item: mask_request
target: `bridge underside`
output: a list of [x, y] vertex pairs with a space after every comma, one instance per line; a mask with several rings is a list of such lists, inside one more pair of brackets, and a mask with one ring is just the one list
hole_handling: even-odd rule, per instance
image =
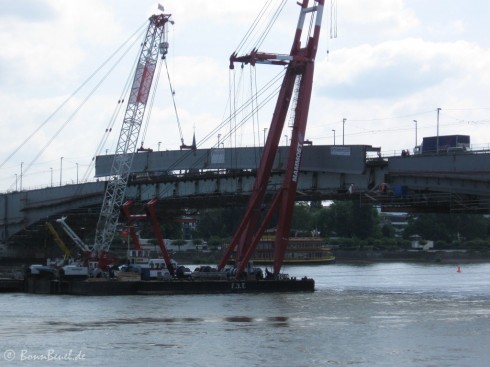
[[[362, 205], [376, 205], [387, 211], [410, 212], [441, 212], [490, 213], [490, 172], [485, 168], [490, 154], [469, 154], [438, 156], [392, 157], [387, 159], [366, 157], [370, 147], [362, 146], [343, 147], [343, 150], [334, 150], [328, 145], [310, 151], [310, 156], [305, 152], [305, 163], [298, 179], [297, 201], [353, 200]], [[218, 167], [210, 169], [208, 163], [202, 163], [206, 169], [200, 168], [184, 169], [163, 172], [149, 164], [145, 172], [135, 171], [131, 178], [125, 197], [144, 203], [155, 197], [159, 199], [158, 210], [160, 214], [175, 213], [184, 209], [196, 209], [231, 206], [238, 207], [245, 206], [253, 186], [256, 171], [247, 162], [238, 170], [233, 162], [233, 168], [227, 167], [225, 154]], [[93, 222], [97, 220], [105, 187], [105, 181], [4, 194], [0, 198], [0, 242], [15, 242], [27, 233], [40, 231], [45, 221], [65, 215], [75, 219], [71, 224], [76, 232], [83, 226], [87, 236], [91, 236]], [[267, 198], [271, 199], [284, 178], [281, 159], [276, 164], [268, 186]], [[138, 157], [151, 163], [151, 156], [145, 153]], [[212, 157], [210, 152], [201, 155]], [[157, 161], [156, 165], [161, 167], [163, 163]]]

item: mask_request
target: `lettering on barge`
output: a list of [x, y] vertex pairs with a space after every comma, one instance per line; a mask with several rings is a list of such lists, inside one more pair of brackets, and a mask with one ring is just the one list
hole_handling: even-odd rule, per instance
[[246, 289], [246, 285], [245, 282], [232, 282], [231, 285], [231, 289], [237, 290], [242, 289]]

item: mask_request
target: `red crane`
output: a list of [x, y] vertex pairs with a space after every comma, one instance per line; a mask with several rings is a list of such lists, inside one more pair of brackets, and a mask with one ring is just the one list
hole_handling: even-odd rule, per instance
[[[243, 219], [232, 239], [227, 251], [218, 265], [219, 270], [223, 269], [232, 254], [236, 249], [237, 275], [242, 274], [274, 213], [278, 212], [279, 216], [274, 247], [274, 265], [273, 270], [275, 275], [279, 274], [283, 261], [290, 230], [298, 179], [300, 172], [300, 166], [311, 96], [314, 70], [314, 63], [318, 46], [324, 4], [324, 0], [314, 0], [315, 5], [308, 7], [309, 0], [304, 0], [299, 4], [301, 9], [293, 43], [289, 55], [262, 53], [254, 50], [248, 55], [238, 57], [235, 53], [230, 56], [230, 68], [234, 69], [234, 62], [253, 65], [261, 63], [286, 66], [286, 71], [278, 97], [261, 161], [257, 173], [252, 193]], [[297, 102], [295, 109], [291, 140], [283, 183], [280, 189], [275, 195], [270, 206], [261, 219], [261, 211], [267, 186], [290, 104], [293, 99], [293, 93], [297, 93]], [[303, 47], [301, 41], [305, 19], [309, 13], [314, 21], [313, 26], [309, 31], [306, 43]]]
[[157, 203], [157, 199], [153, 197], [145, 206], [146, 214], [130, 214], [130, 207], [133, 203], [133, 200], [129, 200], [124, 203], [121, 210], [127, 220], [131, 237], [134, 245], [137, 250], [142, 250], [138, 235], [132, 223], [135, 221], [146, 221], [150, 219], [152, 224], [153, 230], [155, 233], [158, 244], [168, 270], [173, 276], [175, 273], [175, 269], [160, 229], [155, 209]]

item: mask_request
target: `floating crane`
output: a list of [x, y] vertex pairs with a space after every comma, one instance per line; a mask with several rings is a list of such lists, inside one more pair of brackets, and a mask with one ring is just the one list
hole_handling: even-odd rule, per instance
[[138, 139], [159, 55], [164, 59], [168, 50], [168, 43], [166, 39], [166, 27], [172, 15], [166, 14], [160, 14], [149, 17], [150, 23], [143, 43], [132, 86], [129, 99], [115, 153], [109, 180], [107, 184], [102, 206], [96, 230], [95, 241], [92, 249], [100, 261], [106, 257], [116, 230], [134, 155], [137, 150]]
[[[94, 243], [91, 247], [84, 243], [69, 226], [65, 223], [64, 218], [58, 221], [62, 224], [63, 228], [81, 249], [93, 259], [97, 259], [99, 268], [103, 269], [109, 262], [107, 258], [108, 252], [116, 231], [117, 225], [125, 194], [134, 155], [138, 151], [137, 144], [157, 64], [160, 56], [162, 60], [166, 57], [169, 45], [167, 41], [167, 25], [174, 22], [170, 18], [172, 14], [157, 14], [149, 17], [149, 25], [141, 49], [120, 133], [108, 182], [107, 183], [101, 210], [99, 216]], [[158, 8], [163, 11], [163, 6]]]
[[[301, 160], [312, 88], [314, 69], [314, 63], [318, 47], [324, 4], [324, 0], [316, 0], [314, 6], [308, 7], [309, 0], [304, 0], [299, 4], [301, 8], [297, 27], [290, 54], [286, 55], [259, 52], [255, 49], [249, 54], [241, 57], [234, 53], [230, 56], [230, 69], [234, 68], [235, 63], [255, 65], [260, 63], [285, 66], [286, 70], [283, 82], [278, 97], [261, 161], [257, 173], [252, 193], [250, 197], [244, 217], [232, 239], [227, 251], [218, 265], [219, 270], [223, 269], [232, 254], [236, 250], [237, 275], [243, 273], [274, 213], [278, 212], [279, 216], [274, 247], [274, 265], [273, 269], [275, 276], [279, 274], [283, 261], [290, 230]], [[290, 103], [293, 99], [293, 93], [296, 93], [294, 117], [291, 140], [286, 169], [282, 186], [275, 195], [268, 210], [261, 219], [260, 215], [266, 190], [270, 177], [273, 164]], [[315, 19], [314, 25], [309, 32], [306, 45], [302, 46], [301, 41], [306, 14], [311, 14], [311, 20]]]

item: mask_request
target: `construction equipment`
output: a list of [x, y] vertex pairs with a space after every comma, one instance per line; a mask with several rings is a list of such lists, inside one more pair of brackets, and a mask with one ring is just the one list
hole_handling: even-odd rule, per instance
[[65, 221], [67, 217], [62, 217], [56, 220], [56, 222], [60, 224], [62, 228], [73, 241], [82, 252], [84, 256], [86, 259], [90, 257], [92, 252], [89, 246], [86, 244], [84, 242], [69, 226]]
[[[259, 52], [255, 49], [248, 55], [240, 56], [233, 52], [230, 58], [230, 69], [234, 69], [234, 63], [249, 64], [253, 66], [259, 63], [286, 66], [286, 71], [278, 97], [265, 146], [251, 196], [243, 219], [232, 239], [226, 252], [218, 266], [219, 270], [223, 269], [236, 248], [237, 275], [242, 274], [274, 213], [279, 213], [279, 218], [274, 246], [274, 275], [278, 275], [280, 271], [284, 257], [290, 230], [303, 147], [312, 88], [314, 69], [314, 62], [318, 46], [324, 4], [324, 0], [317, 0], [312, 8], [308, 6], [309, 0], [304, 0], [299, 4], [301, 8], [297, 27], [290, 54], [286, 55]], [[282, 186], [276, 194], [268, 210], [261, 219], [260, 216], [266, 191], [275, 157], [279, 144], [289, 105], [291, 101], [295, 102], [294, 120], [286, 170]], [[301, 42], [305, 18], [309, 13], [312, 21], [305, 47], [301, 47]]]
[[155, 209], [158, 200], [154, 198], [145, 205], [146, 214], [131, 214], [129, 210], [134, 201], [129, 200], [123, 204], [122, 209], [123, 213], [127, 220], [130, 228], [130, 234], [136, 249], [141, 250], [142, 248], [137, 234], [132, 223], [137, 220], [145, 220], [150, 219], [152, 224], [155, 235], [166, 266], [172, 276], [174, 275], [176, 270], [172, 261], [161, 232]]
[[130, 94], [111, 169], [110, 178], [107, 184], [96, 230], [94, 244], [90, 247], [84, 243], [66, 223], [64, 217], [58, 220], [67, 233], [84, 252], [86, 259], [97, 260], [99, 269], [104, 269], [108, 263], [107, 255], [116, 230], [134, 155], [138, 151], [137, 146], [139, 135], [145, 112], [159, 56], [164, 59], [168, 51], [167, 32], [167, 24], [172, 22], [170, 14], [160, 14], [149, 17], [149, 25], [141, 49], [131, 89]]
[[168, 43], [166, 39], [166, 26], [170, 20], [171, 14], [160, 14], [149, 17], [150, 23], [143, 43], [132, 86], [128, 103], [118, 141], [111, 170], [110, 178], [107, 184], [102, 206], [96, 230], [95, 242], [92, 250], [99, 259], [105, 258], [108, 252], [116, 230], [121, 207], [123, 203], [126, 188], [134, 155], [137, 150], [138, 139], [159, 55], [164, 59], [168, 49]]
[[147, 219], [147, 215], [136, 215], [130, 213], [130, 208], [133, 203], [133, 200], [127, 200], [122, 206], [121, 211], [126, 218], [128, 226], [128, 234], [132, 241], [133, 245], [136, 250], [140, 250], [142, 249], [139, 237], [133, 222], [137, 220], [142, 221]]
[[57, 232], [53, 226], [50, 222], [45, 222], [46, 227], [53, 237], [54, 240], [59, 247], [63, 253], [65, 260], [66, 260], [71, 257], [71, 255], [70, 251]]

